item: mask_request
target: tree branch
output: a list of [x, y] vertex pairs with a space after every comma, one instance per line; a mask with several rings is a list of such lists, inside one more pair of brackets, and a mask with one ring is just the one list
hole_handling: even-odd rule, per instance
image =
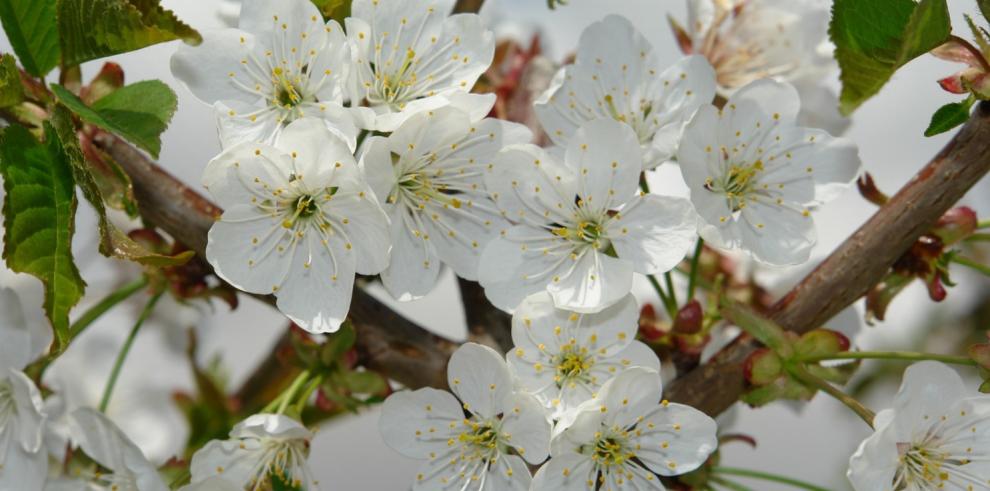
[[453, 14], [462, 13], [478, 13], [480, 10], [485, 0], [457, 0], [453, 10]]
[[[417, 388], [424, 386], [444, 387], [446, 383], [446, 362], [457, 344], [431, 333], [395, 312], [360, 288], [355, 288], [350, 309], [350, 317], [358, 333], [357, 347], [363, 365], [382, 372], [409, 387]], [[120, 165], [131, 178], [141, 215], [204, 258], [208, 231], [222, 210], [204, 197], [159, 167], [139, 151], [118, 137], [101, 131], [94, 138], [94, 142]], [[265, 302], [274, 305], [274, 297], [266, 295], [251, 295]], [[267, 361], [260, 366], [269, 366]]]
[[480, 284], [458, 277], [461, 299], [464, 309], [470, 340], [486, 344], [490, 344], [504, 353], [513, 347], [511, 335], [511, 316], [492, 305], [487, 298]]
[[[770, 318], [786, 329], [801, 333], [819, 327], [863, 295], [885, 275], [892, 264], [981, 178], [990, 170], [990, 102], [981, 102], [965, 125], [936, 157], [821, 264], [771, 308]], [[667, 389], [665, 395], [671, 400], [691, 405], [711, 415], [719, 414], [733, 404], [746, 388], [741, 365], [759, 344], [744, 334], [724, 349], [712, 360], [675, 381]]]

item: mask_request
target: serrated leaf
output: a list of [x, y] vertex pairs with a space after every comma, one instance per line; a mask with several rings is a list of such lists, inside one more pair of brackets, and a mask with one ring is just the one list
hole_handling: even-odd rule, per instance
[[23, 99], [23, 88], [21, 84], [20, 74], [13, 56], [9, 54], [3, 54], [0, 58], [0, 107], [8, 107], [20, 103]]
[[179, 39], [191, 44], [199, 44], [202, 39], [198, 32], [178, 19], [171, 11], [161, 8], [158, 0], [58, 0], [58, 31], [61, 44], [63, 64], [69, 66], [99, 58], [135, 50], [159, 43]]
[[60, 141], [75, 181], [96, 212], [99, 220], [100, 244], [100, 252], [107, 257], [113, 256], [146, 265], [158, 267], [178, 265], [188, 262], [194, 254], [191, 250], [174, 256], [162, 255], [149, 250], [126, 235], [107, 219], [103, 196], [78, 145], [78, 139], [67, 108], [58, 105], [52, 115], [51, 122], [55, 131], [53, 137], [57, 137]]
[[61, 86], [53, 84], [52, 89], [59, 101], [85, 121], [110, 132], [118, 134], [138, 146], [148, 151], [153, 157], [157, 158], [161, 147], [160, 136], [168, 125], [177, 107], [177, 99], [175, 93], [165, 84], [157, 80], [148, 80], [124, 86], [88, 106], [77, 96]]
[[0, 20], [13, 49], [25, 70], [33, 75], [42, 77], [58, 65], [60, 54], [58, 32], [56, 26], [56, 0], [0, 0]]
[[962, 101], [955, 103], [950, 103], [942, 106], [933, 114], [928, 127], [923, 134], [928, 137], [943, 133], [965, 123], [969, 119], [971, 107], [976, 99], [972, 96]]
[[842, 91], [840, 97], [840, 111], [847, 116], [866, 100], [876, 94], [899, 67], [945, 42], [949, 39], [951, 28], [948, 10], [945, 0], [922, 0], [917, 3], [912, 0], [834, 0], [832, 11], [832, 18], [829, 28], [830, 38], [836, 46], [835, 55], [841, 70]]
[[40, 279], [45, 287], [44, 309], [53, 326], [57, 341], [56, 352], [65, 347], [69, 339], [69, 311], [82, 297], [85, 285], [74, 262], [71, 247], [76, 206], [71, 166], [51, 125], [45, 122], [46, 143], [41, 143], [24, 127], [17, 125], [6, 127], [0, 135], [0, 171], [4, 179], [5, 198], [3, 208], [5, 230], [3, 256], [10, 270], [30, 274]]

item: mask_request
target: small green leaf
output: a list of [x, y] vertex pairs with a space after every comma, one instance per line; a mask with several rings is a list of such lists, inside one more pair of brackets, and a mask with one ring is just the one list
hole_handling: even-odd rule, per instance
[[175, 93], [165, 84], [157, 80], [148, 80], [125, 86], [94, 102], [92, 106], [88, 106], [78, 97], [59, 85], [53, 84], [51, 88], [60, 101], [82, 119], [107, 131], [118, 134], [147, 151], [157, 159], [161, 147], [160, 136], [170, 121], [177, 107], [177, 99]]
[[318, 7], [325, 21], [334, 20], [339, 23], [343, 24], [345, 18], [350, 17], [351, 5], [351, 0], [312, 0], [312, 3]]
[[966, 99], [959, 102], [946, 104], [941, 107], [933, 114], [928, 127], [923, 134], [928, 137], [943, 133], [963, 124], [969, 119], [971, 107], [975, 101], [975, 97], [971, 95]]
[[785, 331], [773, 321], [761, 316], [749, 308], [723, 297], [721, 306], [723, 315], [733, 323], [778, 354], [781, 358], [788, 359], [793, 355], [793, 349], [791, 341]]
[[977, 0], [978, 7], [986, 21], [990, 22], [990, 0]]
[[922, 0], [916, 3], [912, 0], [834, 0], [832, 11], [832, 18], [829, 28], [830, 38], [836, 46], [835, 55], [841, 70], [842, 91], [840, 97], [840, 111], [847, 116], [866, 100], [876, 94], [898, 68], [915, 58], [942, 44], [949, 39], [951, 32], [950, 18], [945, 0]]
[[68, 66], [103, 57], [136, 50], [158, 43], [179, 39], [191, 44], [199, 44], [202, 39], [198, 32], [179, 20], [172, 12], [161, 7], [158, 0], [58, 0], [58, 32], [62, 48], [63, 64]]
[[23, 99], [23, 88], [21, 84], [20, 74], [13, 56], [9, 54], [3, 54], [0, 58], [0, 107], [8, 107], [20, 103]]
[[56, 0], [0, 0], [0, 19], [7, 37], [25, 70], [35, 76], [43, 77], [58, 64], [60, 55], [58, 33], [56, 26]]
[[386, 388], [386, 383], [383, 377], [378, 373], [371, 371], [363, 371], [359, 372], [355, 371], [344, 374], [343, 379], [343, 384], [350, 393], [365, 394], [377, 394], [383, 392]]
[[73, 177], [87, 199], [94, 208], [99, 219], [100, 251], [105, 256], [113, 256], [137, 262], [144, 265], [160, 267], [183, 264], [189, 261], [194, 254], [191, 250], [171, 257], [153, 252], [130, 238], [107, 219], [103, 196], [79, 148], [76, 132], [67, 109], [59, 104], [52, 115], [51, 122], [55, 131], [53, 137], [60, 139], [64, 153], [71, 167]]
[[46, 143], [41, 143], [24, 127], [17, 125], [8, 126], [0, 136], [0, 172], [3, 176], [5, 193], [3, 213], [6, 230], [3, 255], [10, 270], [30, 274], [40, 279], [45, 287], [44, 309], [53, 326], [57, 341], [56, 351], [64, 349], [69, 339], [69, 311], [82, 297], [85, 285], [74, 262], [71, 247], [76, 206], [71, 166], [53, 128], [45, 122]]

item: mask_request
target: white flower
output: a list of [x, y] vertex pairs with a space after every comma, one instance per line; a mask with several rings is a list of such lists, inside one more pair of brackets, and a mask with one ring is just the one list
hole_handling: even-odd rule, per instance
[[490, 95], [468, 94], [479, 77], [491, 64], [494, 54], [494, 36], [475, 14], [448, 15], [454, 5], [454, 0], [355, 0], [351, 5], [351, 16], [345, 20], [347, 36], [355, 51], [356, 60], [352, 75], [353, 92], [351, 99], [355, 102], [365, 101], [371, 109], [363, 111], [363, 126], [368, 129], [386, 132], [392, 131], [412, 114], [446, 105], [454, 98], [482, 106], [494, 98]]
[[849, 125], [849, 120], [839, 115], [837, 95], [824, 83], [833, 77], [837, 67], [832, 55], [832, 47], [827, 35], [830, 2], [819, 0], [688, 0], [688, 21], [685, 44], [681, 45], [686, 53], [704, 55], [714, 67], [720, 91], [725, 96], [758, 79], [769, 77], [795, 85], [800, 93], [803, 106], [798, 118], [802, 126], [822, 128], [839, 135]]
[[47, 473], [48, 458], [43, 446], [43, 429], [45, 421], [41, 396], [36, 386], [21, 370], [35, 358], [47, 349], [52, 337], [50, 328], [27, 322], [17, 293], [10, 288], [0, 288], [0, 489], [41, 489]]
[[978, 395], [966, 389], [961, 378], [954, 370], [938, 362], [922, 361], [907, 368], [892, 408], [879, 412], [874, 420], [875, 433], [863, 441], [850, 460], [848, 477], [856, 491], [919, 491], [939, 489], [965, 491], [988, 488], [990, 480], [990, 396]]
[[710, 417], [688, 406], [661, 401], [661, 381], [658, 371], [638, 367], [625, 370], [605, 384], [597, 397], [583, 404], [576, 415], [555, 437], [551, 446], [551, 458], [534, 476], [533, 489], [553, 491], [559, 490], [620, 489], [664, 489], [657, 476], [671, 476], [686, 473], [699, 467], [717, 447], [716, 424]]
[[531, 476], [526, 463], [538, 464], [547, 458], [550, 438], [550, 423], [538, 401], [531, 395], [513, 390], [513, 382], [503, 358], [491, 348], [467, 342], [451, 355], [448, 367], [448, 382], [454, 394], [430, 388], [395, 393], [384, 402], [379, 427], [385, 442], [392, 448], [405, 456], [429, 460], [422, 468], [413, 486], [413, 490], [527, 491], [530, 487]]
[[795, 123], [799, 105], [798, 95], [792, 86], [764, 79], [752, 83], [734, 94], [721, 111], [713, 106], [702, 106], [685, 129], [678, 154], [678, 161], [695, 207], [700, 216], [699, 233], [710, 245], [726, 249], [742, 248], [762, 262], [781, 265], [802, 263], [807, 260], [816, 239], [810, 212], [812, 208], [836, 197], [849, 186], [859, 173], [861, 166], [856, 146], [850, 141], [832, 137], [824, 131], [799, 127]]
[[[113, 491], [168, 491], [167, 487], [159, 475], [155, 466], [150, 463], [138, 447], [106, 417], [97, 411], [90, 408], [79, 408], [70, 415], [70, 422], [72, 438], [86, 454], [105, 470], [93, 472], [90, 476], [83, 473], [82, 481], [87, 484], [81, 489]], [[73, 489], [64, 487], [59, 489]]]
[[661, 67], [653, 46], [622, 16], [610, 15], [586, 28], [580, 38], [575, 63], [559, 71], [551, 86], [535, 104], [537, 115], [550, 139], [557, 145], [566, 146], [579, 126], [584, 122], [600, 118], [611, 118], [625, 123], [634, 129], [644, 153], [643, 169], [652, 169], [674, 157], [681, 130], [699, 106], [713, 102], [716, 87], [714, 70], [702, 56], [690, 56], [665, 69]]
[[197, 484], [217, 476], [237, 485], [239, 489], [269, 489], [272, 480], [280, 480], [291, 487], [309, 491], [318, 490], [318, 483], [314, 478], [307, 461], [312, 433], [296, 421], [286, 416], [273, 414], [258, 414], [249, 417], [235, 426], [230, 433], [230, 440], [213, 440], [195, 453], [190, 464], [191, 482]]
[[627, 295], [611, 307], [594, 314], [579, 314], [555, 308], [549, 293], [541, 292], [526, 298], [515, 311], [512, 320], [512, 336], [515, 347], [506, 357], [520, 385], [538, 397], [555, 419], [595, 396], [603, 384], [625, 368], [639, 366], [660, 370], [660, 361], [649, 347], [635, 339], [638, 327], [639, 312], [635, 298], [631, 295]]
[[479, 279], [493, 305], [511, 312], [527, 295], [544, 290], [549, 291], [557, 307], [579, 312], [596, 312], [616, 302], [630, 292], [633, 272], [652, 275], [670, 270], [684, 257], [695, 239], [693, 211], [685, 199], [653, 195], [635, 196], [642, 167], [641, 152], [637, 137], [629, 126], [609, 119], [600, 119], [583, 124], [570, 139], [562, 164], [547, 151], [532, 145], [508, 147], [498, 156], [485, 177], [486, 186], [505, 216], [517, 223], [491, 242], [482, 254], [479, 270]]
[[322, 118], [329, 128], [343, 138], [353, 150], [358, 132], [349, 113], [342, 105], [352, 52], [341, 27], [334, 21], [324, 22], [319, 10], [308, 0], [244, 0], [238, 29], [230, 28], [204, 33], [202, 44], [196, 47], [181, 46], [171, 60], [172, 73], [198, 98], [215, 106], [219, 120], [221, 140], [225, 148], [241, 142], [274, 143], [290, 122], [305, 116]]
[[473, 121], [467, 113], [451, 106], [412, 116], [387, 138], [375, 137], [369, 139], [361, 164], [367, 180], [391, 219], [391, 263], [381, 274], [385, 288], [400, 301], [418, 298], [429, 292], [437, 281], [441, 262], [448, 265], [461, 277], [476, 281], [480, 253], [494, 235], [506, 225], [484, 187], [483, 173], [504, 145], [528, 142], [532, 134], [524, 126], [491, 118]]
[[243, 491], [244, 488], [236, 485], [230, 481], [215, 476], [198, 483], [191, 483], [179, 489], [181, 491]]
[[387, 266], [389, 241], [387, 218], [362, 180], [356, 162], [345, 144], [330, 133], [319, 119], [306, 118], [290, 123], [275, 146], [245, 143], [228, 149], [211, 161], [204, 174], [203, 183], [226, 211], [210, 230], [206, 256], [220, 276], [244, 291], [276, 295], [279, 309], [300, 326], [312, 332], [332, 332], [338, 329], [349, 308], [355, 273], [376, 274]]

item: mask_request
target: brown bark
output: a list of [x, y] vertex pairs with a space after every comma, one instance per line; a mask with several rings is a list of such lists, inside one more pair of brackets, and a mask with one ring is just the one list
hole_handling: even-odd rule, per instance
[[475, 13], [479, 12], [485, 0], [457, 0], [452, 13]]
[[[822, 326], [835, 315], [866, 293], [869, 288], [880, 281], [892, 264], [981, 178], [990, 170], [990, 103], [982, 102], [965, 125], [935, 158], [822, 263], [770, 309], [770, 318], [786, 329], [801, 333]], [[691, 405], [712, 415], [718, 414], [730, 407], [746, 388], [741, 364], [758, 345], [752, 338], [741, 336], [723, 350], [711, 361], [679, 378], [666, 389], [666, 396], [671, 400]]]

